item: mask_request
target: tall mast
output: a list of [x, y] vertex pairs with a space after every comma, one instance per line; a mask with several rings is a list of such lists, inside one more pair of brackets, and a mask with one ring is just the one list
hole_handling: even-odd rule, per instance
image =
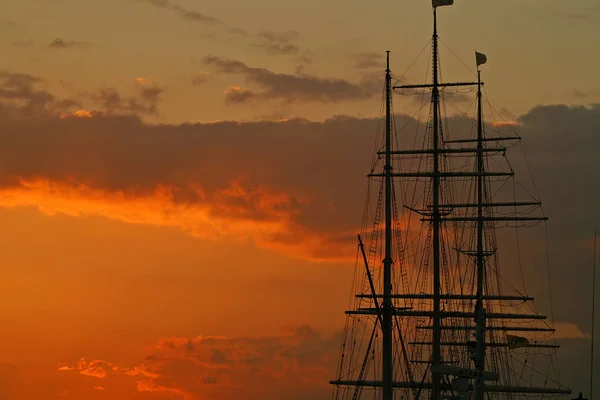
[[476, 343], [475, 368], [480, 372], [479, 376], [475, 379], [474, 394], [474, 400], [483, 400], [484, 396], [483, 388], [484, 382], [481, 375], [484, 371], [485, 365], [485, 310], [483, 304], [483, 297], [485, 273], [484, 268], [485, 264], [484, 243], [484, 217], [483, 213], [484, 203], [483, 193], [484, 187], [483, 131], [482, 108], [482, 100], [480, 71], [478, 69], [478, 83], [477, 98], [478, 102], [477, 137], [477, 225], [477, 249], [476, 254], [477, 276], [476, 309], [475, 308], [476, 320]]
[[594, 233], [593, 258], [593, 268], [592, 291], [592, 321], [591, 354], [590, 377], [590, 394], [589, 398], [593, 400], [594, 378], [594, 347], [595, 319], [595, 305], [596, 283], [596, 247], [597, 233], [595, 229]]
[[440, 276], [440, 225], [441, 219], [439, 203], [440, 179], [439, 156], [439, 123], [438, 119], [439, 109], [438, 55], [437, 18], [436, 6], [433, 10], [434, 16], [433, 49], [433, 77], [432, 98], [433, 120], [433, 135], [432, 152], [433, 157], [432, 198], [433, 246], [433, 317], [432, 364], [432, 400], [440, 400], [440, 396], [441, 376], [438, 368], [441, 363], [441, 344], [440, 291], [441, 287]]
[[391, 77], [389, 63], [389, 51], [387, 51], [386, 86], [386, 139], [385, 162], [384, 172], [385, 176], [385, 257], [383, 261], [384, 273], [383, 314], [383, 324], [382, 328], [383, 340], [383, 355], [382, 359], [383, 363], [382, 367], [383, 377], [383, 400], [393, 400], [393, 348], [392, 299], [392, 276], [391, 272], [392, 264], [392, 251], [391, 247], [392, 237], [392, 177], [391, 154]]

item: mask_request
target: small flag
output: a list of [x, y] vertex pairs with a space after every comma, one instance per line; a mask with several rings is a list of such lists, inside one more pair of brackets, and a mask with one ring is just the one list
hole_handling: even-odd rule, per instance
[[448, 6], [453, 4], [454, 0], [432, 0], [432, 5], [434, 8], [440, 6]]
[[486, 63], [487, 62], [487, 58], [485, 54], [481, 53], [480, 53], [476, 51], [475, 53], [476, 55], [476, 62], [477, 66], [479, 66]]
[[529, 342], [527, 338], [518, 336], [510, 335], [506, 335], [508, 347], [512, 350], [515, 349], [528, 346]]

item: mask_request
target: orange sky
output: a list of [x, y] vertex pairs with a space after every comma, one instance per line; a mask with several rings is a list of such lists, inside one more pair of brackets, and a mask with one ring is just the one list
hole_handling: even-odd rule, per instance
[[[306, 400], [328, 398], [337, 358], [356, 254], [356, 235], [360, 226], [380, 103], [382, 52], [390, 47], [398, 79], [429, 39], [430, 9], [404, 1], [365, 6], [362, 0], [289, 2], [225, 0], [203, 4], [189, 0], [106, 1], [101, 4], [77, 1], [7, 0], [0, 7], [0, 127], [0, 270], [0, 398], [9, 400], [66, 399]], [[551, 221], [549, 238], [553, 252], [554, 310], [565, 352], [565, 384], [584, 385], [585, 368], [578, 365], [589, 355], [589, 292], [587, 287], [589, 234], [598, 218], [599, 189], [589, 187], [600, 178], [597, 154], [600, 126], [600, 83], [594, 70], [600, 56], [589, 51], [589, 38], [598, 36], [600, 11], [594, 1], [547, 2], [543, 9], [517, 2], [459, 1], [442, 19], [443, 38], [461, 58], [469, 60], [474, 47], [487, 49], [486, 88], [500, 115], [522, 134], [530, 165]], [[545, 294], [536, 277], [546, 271], [538, 241], [525, 250], [533, 294]], [[470, 77], [471, 73], [444, 48], [445, 76]], [[398, 125], [414, 126], [415, 103], [397, 100]], [[425, 55], [403, 79], [421, 81], [427, 60]], [[463, 28], [471, 22], [480, 35]], [[522, 158], [514, 166], [526, 173]]]

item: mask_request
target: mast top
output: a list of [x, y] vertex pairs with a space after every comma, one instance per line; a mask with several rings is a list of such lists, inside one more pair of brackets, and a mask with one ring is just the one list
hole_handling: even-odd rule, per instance
[[390, 73], [390, 50], [386, 50], [386, 72]]

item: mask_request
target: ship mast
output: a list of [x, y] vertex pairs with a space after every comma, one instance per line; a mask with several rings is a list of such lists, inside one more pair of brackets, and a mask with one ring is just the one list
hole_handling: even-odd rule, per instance
[[432, 154], [433, 158], [432, 197], [433, 250], [433, 335], [432, 358], [432, 393], [431, 400], [440, 400], [440, 391], [441, 375], [438, 368], [441, 363], [441, 331], [440, 308], [440, 291], [441, 287], [440, 276], [440, 223], [441, 217], [439, 203], [440, 176], [439, 159], [439, 93], [438, 70], [438, 47], [437, 24], [437, 7], [433, 8], [434, 21], [433, 44], [433, 74], [432, 101], [433, 123]]
[[393, 400], [393, 326], [392, 303], [391, 295], [392, 293], [392, 276], [391, 272], [392, 264], [392, 252], [391, 248], [392, 238], [392, 176], [391, 153], [391, 78], [389, 60], [389, 51], [387, 51], [386, 61], [387, 65], [386, 72], [386, 130], [385, 163], [384, 171], [385, 177], [385, 257], [383, 261], [384, 275], [383, 310], [383, 324], [382, 328], [383, 340], [383, 355], [382, 359], [383, 387], [383, 400]]
[[475, 380], [474, 391], [474, 400], [483, 400], [484, 396], [482, 375], [485, 368], [485, 310], [483, 304], [483, 296], [485, 273], [484, 269], [485, 265], [484, 242], [484, 217], [483, 213], [484, 207], [484, 200], [483, 196], [484, 184], [483, 134], [482, 108], [481, 75], [478, 68], [477, 104], [478, 102], [477, 121], [477, 185], [477, 249], [476, 253], [477, 275], [476, 308], [475, 312], [476, 318], [476, 351], [474, 363], [476, 368], [479, 373]]

